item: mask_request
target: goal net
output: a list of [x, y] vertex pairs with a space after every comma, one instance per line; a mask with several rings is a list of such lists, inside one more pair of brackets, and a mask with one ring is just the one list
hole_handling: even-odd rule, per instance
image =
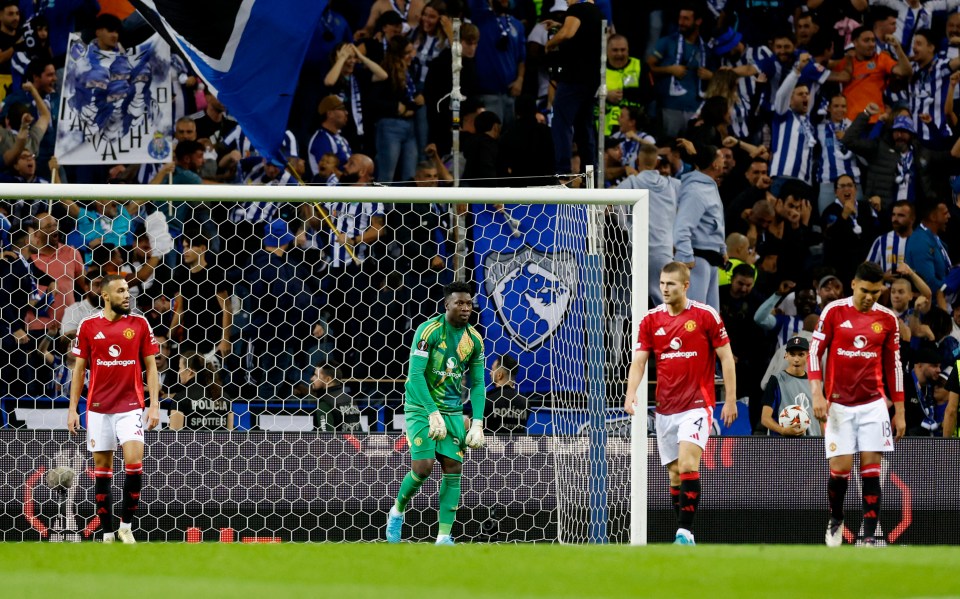
[[[455, 538], [478, 541], [630, 542], [631, 536], [631, 421], [621, 409], [639, 296], [645, 298], [645, 268], [636, 260], [634, 207], [646, 192], [605, 192], [567, 189], [465, 190], [418, 188], [250, 188], [118, 187], [68, 185], [43, 187], [6, 186], [2, 196], [26, 198], [12, 203], [6, 251], [24, 248], [19, 229], [29, 228], [31, 260], [38, 268], [34, 307], [15, 305], [16, 297], [4, 294], [4, 314], [22, 313], [23, 339], [3, 347], [3, 388], [0, 394], [0, 458], [6, 483], [0, 486], [0, 537], [6, 540], [82, 540], [96, 537], [91, 461], [82, 436], [70, 437], [65, 430], [71, 363], [68, 347], [80, 319], [99, 310], [99, 280], [105, 274], [120, 273], [128, 279], [136, 309], [150, 321], [161, 345], [161, 430], [147, 434], [138, 530], [150, 540], [372, 541], [383, 538], [385, 516], [410, 465], [402, 406], [409, 349], [416, 326], [443, 311], [443, 285], [458, 279], [470, 283], [476, 296], [473, 323], [484, 340], [488, 393], [485, 449], [467, 451]], [[427, 539], [436, 533], [438, 475], [426, 483], [407, 511], [405, 538]]]

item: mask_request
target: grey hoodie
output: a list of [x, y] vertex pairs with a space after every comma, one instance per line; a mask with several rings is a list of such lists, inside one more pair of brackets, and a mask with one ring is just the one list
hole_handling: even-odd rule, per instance
[[680, 262], [688, 263], [694, 261], [693, 249], [709, 250], [724, 254], [726, 250], [725, 237], [724, 210], [716, 182], [709, 176], [699, 171], [693, 171], [682, 176], [678, 202], [678, 208], [674, 228], [675, 259]]
[[647, 170], [629, 176], [616, 187], [620, 189], [645, 189], [649, 191], [649, 220], [648, 224], [649, 250], [654, 253], [665, 253], [671, 257], [673, 253], [674, 225], [677, 208], [677, 201], [680, 188], [680, 180], [672, 177], [665, 177], [655, 170]]

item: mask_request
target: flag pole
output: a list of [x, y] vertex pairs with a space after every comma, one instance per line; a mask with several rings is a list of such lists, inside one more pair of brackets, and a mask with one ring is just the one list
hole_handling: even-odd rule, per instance
[[[320, 202], [314, 202], [313, 206], [319, 213], [323, 221], [337, 237], [343, 233], [338, 229]], [[299, 186], [306, 186], [306, 184], [293, 166], [292, 159], [288, 157], [286, 161], [286, 169], [297, 181]], [[343, 244], [343, 246], [355, 264], [359, 266], [361, 262], [351, 246], [347, 244]]]

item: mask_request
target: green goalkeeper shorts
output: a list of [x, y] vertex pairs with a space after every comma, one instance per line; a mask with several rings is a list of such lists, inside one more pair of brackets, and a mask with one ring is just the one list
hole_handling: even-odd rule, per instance
[[410, 446], [411, 456], [413, 460], [429, 459], [434, 460], [438, 454], [462, 462], [465, 448], [465, 428], [462, 414], [442, 414], [447, 430], [447, 435], [443, 440], [437, 441], [429, 438], [429, 419], [427, 414], [418, 411], [405, 413], [407, 437]]

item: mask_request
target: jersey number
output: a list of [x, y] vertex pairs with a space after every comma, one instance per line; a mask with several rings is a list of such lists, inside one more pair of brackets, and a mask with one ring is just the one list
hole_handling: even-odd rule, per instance
[[702, 430], [703, 419], [702, 417], [698, 419], [693, 423], [698, 427], [698, 431]]

